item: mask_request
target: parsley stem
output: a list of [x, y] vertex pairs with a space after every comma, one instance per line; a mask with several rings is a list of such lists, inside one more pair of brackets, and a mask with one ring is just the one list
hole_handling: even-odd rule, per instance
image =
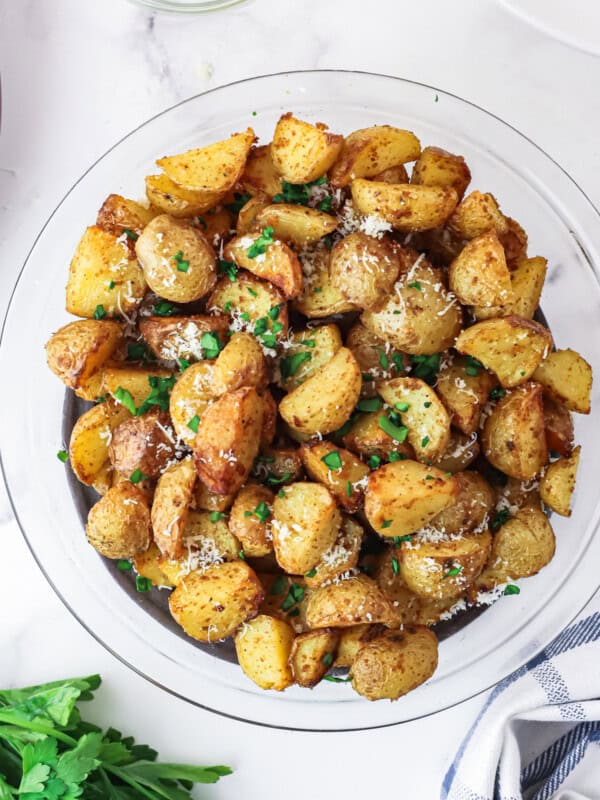
[[[156, 792], [151, 792], [146, 789], [134, 779], [129, 776], [125, 771], [113, 765], [103, 764], [103, 769], [113, 774], [118, 777], [123, 781], [128, 784], [142, 795], [152, 800], [156, 800], [157, 795]], [[170, 798], [170, 795], [162, 792], [159, 793], [166, 798]], [[158, 791], [159, 787], [157, 785], [156, 790]]]
[[60, 731], [52, 725], [39, 721], [31, 721], [19, 717], [17, 721], [13, 713], [4, 713], [0, 710], [0, 721], [10, 725], [14, 725], [18, 723], [18, 726], [36, 732], [48, 735], [72, 747], [77, 746], [77, 740]]

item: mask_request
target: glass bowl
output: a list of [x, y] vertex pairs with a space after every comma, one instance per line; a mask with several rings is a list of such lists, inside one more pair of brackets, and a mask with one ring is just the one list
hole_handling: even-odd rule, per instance
[[[465, 627], [458, 626], [440, 643], [440, 664], [431, 680], [397, 702], [370, 703], [355, 695], [348, 685], [323, 682], [311, 691], [294, 687], [281, 694], [261, 691], [214, 647], [199, 647], [168, 622], [164, 607], [165, 593], [140, 594], [87, 544], [82, 528], [89, 497], [70, 479], [70, 471], [55, 458], [72, 423], [73, 402], [46, 366], [43, 345], [51, 333], [70, 319], [64, 309], [64, 289], [69, 261], [83, 229], [93, 222], [101, 202], [111, 191], [135, 198], [143, 194], [143, 177], [155, 169], [154, 160], [162, 155], [213, 142], [250, 125], [267, 142], [281, 113], [291, 110], [306, 120], [327, 122], [333, 131], [345, 133], [370, 124], [387, 123], [414, 130], [425, 144], [433, 144], [464, 155], [473, 173], [472, 187], [493, 191], [505, 211], [523, 224], [529, 234], [531, 253], [548, 256], [550, 271], [541, 303], [558, 346], [570, 346], [583, 353], [600, 375], [600, 217], [590, 202], [568, 175], [537, 146], [501, 120], [462, 99], [429, 86], [385, 76], [345, 71], [303, 71], [248, 79], [198, 95], [154, 117], [117, 143], [80, 178], [56, 209], [34, 243], [15, 289], [2, 333], [0, 363], [5, 379], [0, 442], [3, 470], [16, 516], [37, 562], [65, 604], [93, 636], [132, 669], [181, 698], [221, 714], [259, 724], [301, 730], [354, 730], [390, 725], [441, 710], [485, 690], [536, 654], [578, 613], [597, 588], [600, 538], [595, 536], [600, 514], [597, 477], [600, 472], [600, 430], [593, 417], [576, 417], [576, 437], [584, 446], [572, 518], [552, 518], [558, 541], [555, 559], [538, 575], [523, 582], [521, 595], [504, 597]], [[593, 400], [600, 403], [597, 385]]]
[[159, 11], [171, 13], [190, 14], [194, 14], [205, 13], [224, 9], [244, 3], [247, 0], [131, 0], [129, 1], [155, 11]]

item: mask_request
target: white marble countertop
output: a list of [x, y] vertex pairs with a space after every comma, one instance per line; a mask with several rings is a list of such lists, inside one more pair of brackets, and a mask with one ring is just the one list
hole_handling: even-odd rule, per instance
[[[517, 20], [494, 0], [460, 0], [452, 4], [431, 0], [409, 3], [387, 0], [367, 4], [352, 0], [329, 0], [319, 3], [254, 0], [225, 12], [195, 17], [155, 16], [122, 0], [0, 0], [0, 65], [2, 85], [2, 127], [0, 139], [0, 313], [32, 240], [48, 215], [77, 177], [116, 140], [153, 114], [194, 93], [247, 76], [305, 67], [344, 67], [387, 73], [425, 82], [463, 96], [502, 117], [533, 139], [569, 171], [597, 205], [600, 201], [598, 129], [600, 125], [600, 60], [569, 48]], [[42, 576], [12, 520], [3, 490], [0, 495], [3, 577], [0, 587], [0, 607], [11, 610], [0, 622], [0, 685], [20, 684], [100, 671], [106, 683], [89, 713], [98, 723], [109, 723], [151, 742], [165, 758], [233, 765], [235, 775], [208, 789], [203, 796], [299, 800], [337, 795], [349, 798], [387, 793], [427, 799], [437, 797], [444, 768], [484, 699], [480, 697], [430, 718], [388, 729], [363, 733], [331, 734], [291, 733], [252, 727], [200, 711], [150, 685], [119, 662], [85, 632], [62, 605]], [[368, 769], [350, 768], [367, 761]]]

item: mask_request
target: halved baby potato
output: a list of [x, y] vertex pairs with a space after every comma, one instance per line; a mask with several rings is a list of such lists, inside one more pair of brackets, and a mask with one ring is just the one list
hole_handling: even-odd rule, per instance
[[351, 452], [324, 440], [320, 442], [302, 444], [300, 451], [300, 455], [305, 468], [310, 477], [326, 486], [343, 509], [349, 512], [355, 512], [362, 504], [366, 479], [370, 472], [369, 468], [356, 456]]
[[204, 356], [202, 344], [202, 338], [205, 333], [215, 333], [223, 342], [229, 329], [229, 319], [225, 316], [191, 315], [189, 316], [174, 316], [170, 317], [150, 316], [139, 321], [139, 329], [145, 341], [152, 352], [157, 358], [169, 361], [178, 361], [182, 359], [190, 362], [203, 360]]
[[280, 118], [275, 129], [271, 146], [271, 158], [276, 169], [285, 181], [295, 184], [303, 184], [313, 181], [327, 173], [339, 155], [343, 142], [343, 136], [327, 132], [327, 126], [320, 123], [313, 125], [294, 117], [290, 112]]
[[334, 324], [324, 324], [307, 330], [294, 332], [289, 338], [288, 343], [278, 361], [279, 373], [277, 377], [280, 386], [289, 391], [304, 382], [332, 359], [343, 344], [339, 328]]
[[306, 688], [312, 688], [321, 680], [335, 660], [340, 633], [334, 629], [322, 628], [301, 634], [295, 638], [289, 658], [289, 662], [294, 678], [295, 683]]
[[488, 401], [490, 392], [496, 383], [494, 377], [486, 370], [469, 364], [466, 358], [458, 356], [440, 370], [437, 377], [436, 390], [450, 414], [452, 424], [465, 434], [469, 435], [478, 431], [481, 411]]
[[276, 236], [297, 246], [302, 247], [315, 243], [324, 236], [334, 231], [338, 224], [337, 218], [317, 209], [294, 204], [276, 203], [267, 206], [260, 210], [256, 217], [256, 227], [263, 228], [269, 226], [273, 228]]
[[341, 526], [335, 542], [322, 554], [320, 559], [314, 567], [303, 576], [308, 588], [316, 588], [335, 579], [348, 574], [355, 570], [358, 564], [364, 531], [360, 524], [352, 516], [343, 516]]
[[98, 212], [96, 225], [108, 233], [121, 237], [126, 230], [134, 237], [127, 237], [132, 243], [156, 214], [154, 210], [146, 207], [139, 203], [117, 194], [110, 194], [106, 199]]
[[245, 191], [252, 195], [263, 195], [269, 199], [281, 192], [282, 186], [281, 176], [275, 168], [271, 155], [271, 144], [262, 146], [255, 146], [250, 151], [240, 181], [241, 185]]
[[152, 505], [151, 517], [154, 540], [162, 553], [172, 559], [178, 559], [182, 553], [183, 534], [197, 478], [191, 458], [187, 458], [170, 466], [161, 476], [157, 484]]
[[273, 510], [274, 493], [266, 486], [248, 483], [240, 489], [231, 508], [229, 519], [229, 527], [232, 532], [239, 540], [247, 557], [261, 557], [273, 552], [271, 525]]
[[[282, 327], [274, 336], [279, 341], [287, 335], [288, 327], [288, 313], [284, 295], [276, 286], [261, 280], [244, 271], [239, 271], [233, 283], [226, 277], [220, 279], [207, 302], [207, 307], [211, 312], [230, 313], [235, 321], [231, 328], [236, 330], [247, 329], [253, 332], [259, 319], [265, 319], [268, 327], [265, 332], [270, 332], [273, 327], [273, 321], [268, 313], [274, 314], [278, 308], [276, 320]], [[276, 353], [275, 348], [268, 347], [272, 354]]]
[[160, 212], [176, 218], [189, 218], [201, 214], [214, 207], [224, 196], [224, 191], [198, 191], [187, 189], [171, 180], [166, 174], [150, 175], [145, 178], [146, 194], [151, 205]]
[[249, 333], [235, 333], [230, 338], [228, 342], [215, 361], [211, 378], [211, 389], [216, 396], [235, 391], [240, 388], [247, 387], [264, 388], [268, 382], [267, 367], [262, 349], [255, 336]]
[[460, 239], [470, 240], [493, 229], [500, 236], [506, 234], [509, 228], [507, 219], [501, 211], [497, 202], [492, 194], [473, 191], [466, 196], [457, 206], [448, 223], [448, 227], [451, 233]]
[[574, 491], [578, 466], [580, 457], [581, 447], [577, 446], [569, 457], [561, 458], [551, 463], [547, 468], [540, 482], [540, 495], [543, 502], [556, 513], [567, 517], [571, 515], [571, 499]]
[[263, 235], [263, 232], [249, 232], [240, 237], [236, 237], [227, 244], [224, 253], [226, 259], [231, 261], [260, 278], [271, 283], [282, 291], [286, 298], [296, 297], [303, 291], [303, 278], [300, 263], [297, 256], [291, 248], [279, 239], [275, 239], [272, 244], [267, 245], [262, 253], [252, 256], [252, 248]]
[[186, 444], [191, 445], [195, 438], [197, 430], [196, 422], [198, 422], [215, 397], [212, 387], [213, 362], [204, 361], [193, 364], [180, 374], [170, 394], [169, 410], [173, 425], [178, 437]]
[[590, 398], [592, 383], [592, 369], [582, 356], [572, 349], [564, 349], [550, 353], [534, 372], [533, 379], [539, 382], [550, 396], [570, 410], [587, 415], [590, 411]]
[[477, 320], [490, 318], [515, 315], [532, 320], [538, 307], [547, 271], [547, 259], [538, 256], [531, 258], [522, 257], [518, 259], [514, 268], [510, 273], [513, 300], [509, 302], [504, 299], [500, 305], [484, 307], [476, 306], [473, 311]]
[[423, 149], [413, 168], [410, 182], [414, 184], [441, 186], [449, 186], [455, 189], [459, 198], [462, 198], [471, 179], [471, 173], [462, 156], [452, 154], [442, 149], [430, 146]]
[[369, 309], [378, 307], [385, 301], [396, 281], [400, 268], [400, 261], [395, 248], [389, 240], [375, 238], [362, 232], [354, 232], [341, 239], [332, 249], [330, 261], [330, 275], [332, 283], [352, 304], [362, 309]]
[[305, 249], [299, 253], [300, 260], [304, 277], [304, 288], [302, 294], [293, 302], [294, 308], [310, 319], [322, 318], [355, 310], [358, 308], [348, 300], [342, 292], [333, 285], [329, 269], [330, 257], [330, 251], [324, 246], [314, 246]]
[[378, 215], [391, 224], [395, 229], [406, 232], [424, 231], [438, 227], [448, 220], [457, 205], [458, 195], [452, 187], [429, 186], [416, 184], [392, 184], [355, 178], [352, 182], [352, 197], [355, 208], [365, 215]]
[[312, 629], [328, 627], [343, 628], [367, 622], [380, 623], [392, 628], [399, 626], [399, 617], [393, 605], [385, 596], [374, 580], [363, 574], [359, 574], [315, 589], [309, 597], [306, 615], [308, 626]]
[[113, 429], [108, 448], [110, 460], [115, 470], [121, 474], [130, 476], [138, 470], [145, 476], [152, 479], [158, 478], [170, 461], [174, 460], [176, 453], [176, 441], [169, 415], [155, 407], [141, 416], [130, 417], [128, 413], [118, 426]]
[[151, 540], [150, 511], [147, 498], [141, 489], [127, 481], [111, 487], [97, 503], [90, 509], [86, 526], [86, 535], [89, 542], [99, 553], [107, 558], [120, 559], [130, 558], [147, 550]]
[[114, 397], [119, 394], [119, 389], [124, 390], [130, 394], [135, 406], [140, 406], [152, 390], [151, 381], [156, 378], [169, 380], [172, 376], [172, 371], [161, 367], [146, 367], [122, 364], [122, 362], [115, 362], [109, 366], [103, 367], [101, 378], [101, 390], [103, 394], [108, 393]]
[[512, 304], [516, 298], [512, 288], [511, 277], [506, 261], [504, 250], [495, 231], [491, 230], [469, 241], [449, 266], [449, 286], [463, 304], [487, 307]]
[[291, 625], [284, 620], [260, 613], [253, 619], [243, 624], [235, 637], [236, 652], [240, 666], [247, 676], [262, 689], [281, 691], [294, 683], [294, 673], [290, 664], [295, 640], [295, 632]]
[[339, 157], [331, 170], [330, 181], [333, 186], [341, 188], [347, 185], [355, 178], [378, 177], [378, 173], [415, 160], [420, 155], [420, 142], [412, 132], [387, 125], [381, 125], [355, 131], [345, 138]]

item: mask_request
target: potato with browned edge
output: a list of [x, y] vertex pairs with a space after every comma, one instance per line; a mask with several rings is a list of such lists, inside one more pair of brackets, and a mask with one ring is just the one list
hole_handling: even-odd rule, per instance
[[302, 687], [311, 688], [319, 682], [334, 662], [340, 635], [339, 631], [328, 628], [324, 628], [303, 633], [296, 637], [293, 643], [289, 659], [295, 683]]
[[260, 688], [281, 691], [294, 683], [294, 676], [289, 661], [294, 643], [295, 633], [291, 625], [282, 619], [262, 614], [243, 624], [235, 637], [236, 652], [240, 666], [246, 675]]
[[250, 483], [240, 489], [231, 508], [229, 519], [229, 527], [232, 532], [239, 540], [247, 557], [259, 557], [267, 555], [273, 551], [273, 545], [271, 535], [271, 523], [274, 494], [268, 487]]
[[372, 178], [383, 180], [379, 173], [415, 160], [420, 155], [420, 142], [412, 132], [387, 125], [377, 125], [355, 131], [345, 138], [341, 152], [331, 172], [330, 181], [333, 186], [339, 188], [346, 186], [355, 178]]
[[366, 622], [381, 623], [389, 627], [399, 627], [399, 617], [393, 605], [385, 596], [374, 581], [366, 575], [359, 574], [340, 581], [315, 589], [309, 598], [306, 615], [308, 624], [311, 629], [327, 627], [339, 627], [343, 628]]
[[540, 482], [540, 493], [542, 501], [550, 508], [557, 513], [567, 517], [571, 515], [571, 499], [574, 491], [578, 466], [580, 457], [581, 447], [577, 446], [569, 457], [557, 459], [548, 466]]
[[511, 277], [506, 261], [504, 250], [495, 231], [491, 230], [469, 241], [449, 266], [449, 286], [463, 304], [476, 306], [489, 307], [505, 304], [512, 304], [516, 298], [512, 288]]
[[255, 146], [250, 150], [240, 182], [244, 190], [253, 196], [260, 195], [271, 198], [280, 193], [282, 188], [281, 176], [276, 170], [271, 157], [271, 144], [260, 146]]
[[323, 441], [312, 443], [304, 443], [300, 449], [300, 456], [307, 472], [312, 479], [324, 484], [329, 490], [342, 508], [349, 512], [355, 512], [361, 506], [365, 488], [370, 470], [362, 461], [349, 451], [342, 448], [338, 448], [330, 442]]
[[327, 132], [327, 126], [321, 123], [314, 125], [295, 118], [290, 112], [280, 118], [275, 129], [271, 146], [271, 159], [276, 169], [285, 181], [296, 184], [304, 184], [320, 178], [331, 168], [341, 149], [343, 142], [343, 136]]
[[592, 383], [592, 368], [579, 353], [570, 349], [551, 352], [534, 372], [533, 379], [542, 384], [546, 392], [554, 399], [565, 406], [568, 410], [587, 415], [590, 411], [590, 398]]
[[392, 290], [400, 269], [400, 261], [395, 248], [390, 240], [375, 238], [359, 231], [347, 235], [332, 248], [330, 260], [330, 273], [332, 284], [354, 305], [362, 309], [370, 309], [379, 307]]
[[191, 458], [187, 458], [170, 466], [161, 476], [156, 487], [152, 507], [152, 525], [154, 540], [163, 554], [173, 559], [178, 558], [182, 553], [183, 534], [197, 477]]
[[361, 213], [367, 215], [376, 215], [388, 222], [397, 230], [404, 232], [416, 232], [436, 228], [448, 220], [457, 205], [458, 196], [454, 188], [411, 184], [392, 184], [361, 179], [353, 179], [351, 189], [354, 206]]
[[301, 265], [295, 252], [283, 241], [277, 238], [265, 246], [261, 253], [254, 254], [253, 248], [263, 239], [264, 231], [250, 231], [231, 240], [227, 245], [224, 252], [224, 257], [262, 280], [266, 281], [280, 289], [286, 298], [293, 298], [299, 296], [303, 289], [303, 279]]
[[364, 534], [363, 528], [354, 517], [343, 515], [342, 523], [337, 537], [333, 544], [322, 554], [320, 559], [312, 569], [304, 575], [306, 586], [311, 589], [316, 588], [328, 582], [350, 573], [357, 568]]
[[242, 387], [264, 387], [268, 381], [267, 369], [263, 351], [255, 336], [249, 333], [234, 333], [216, 359], [212, 372], [210, 387], [215, 396], [219, 396], [229, 392], [233, 392]]
[[106, 199], [98, 212], [96, 225], [108, 233], [115, 235], [119, 237], [128, 230], [134, 237], [126, 237], [132, 243], [156, 214], [154, 210], [147, 208], [139, 203], [117, 194], [110, 194]]
[[80, 416], [73, 427], [70, 438], [69, 447], [69, 458], [71, 467], [79, 480], [84, 484], [91, 485], [95, 483], [103, 469], [109, 462], [109, 445], [113, 436], [113, 431], [123, 422], [130, 417], [129, 411], [110, 398], [105, 401], [94, 406]]
[[282, 387], [289, 391], [305, 381], [333, 358], [342, 345], [342, 340], [339, 328], [334, 324], [324, 324], [311, 329], [295, 332], [289, 338], [289, 344], [278, 360], [279, 374], [275, 376]]
[[473, 366], [465, 357], [457, 356], [449, 363], [443, 366], [437, 376], [436, 391], [451, 415], [451, 423], [464, 433], [469, 435], [478, 431], [482, 408], [487, 404], [490, 392], [497, 383], [495, 378], [485, 369]]
[[147, 499], [143, 491], [129, 482], [124, 482], [111, 487], [101, 499], [90, 509], [86, 526], [86, 536], [91, 545], [102, 555], [108, 558], [129, 558], [145, 551], [149, 547], [151, 534], [150, 523], [150, 511]]
[[260, 228], [270, 227], [274, 229], [275, 236], [298, 247], [303, 247], [314, 243], [335, 230], [338, 224], [337, 218], [329, 214], [314, 208], [287, 203], [275, 203], [266, 206], [259, 210], [256, 216], [255, 227]]
[[169, 606], [172, 616], [189, 636], [203, 642], [215, 642], [233, 634], [240, 625], [256, 615], [265, 592], [257, 576], [250, 566], [243, 561], [238, 560], [214, 565], [203, 572], [192, 572], [175, 589], [169, 597]]
[[545, 432], [548, 450], [557, 453], [562, 456], [568, 456], [572, 452], [574, 440], [574, 429], [572, 416], [568, 409], [548, 395], [544, 394], [543, 400]]
[[496, 499], [493, 489], [481, 474], [473, 470], [468, 470], [463, 472], [457, 472], [454, 477], [458, 485], [458, 492], [453, 503], [444, 509], [430, 521], [429, 525], [433, 528], [442, 531], [446, 534], [462, 534], [480, 530], [486, 527], [488, 518], [494, 508]]
[[158, 478], [166, 468], [169, 462], [174, 459], [176, 451], [176, 441], [168, 413], [159, 411], [157, 408], [139, 417], [133, 417], [124, 421], [113, 430], [108, 452], [113, 467], [122, 474], [130, 475], [138, 470], [149, 478]]
[[299, 254], [304, 276], [304, 288], [302, 294], [294, 300], [293, 304], [295, 309], [310, 319], [324, 318], [334, 314], [346, 313], [358, 309], [333, 284], [329, 270], [330, 250], [319, 244], [303, 249]]
[[178, 361], [182, 359], [191, 362], [202, 360], [204, 356], [204, 349], [201, 344], [204, 333], [212, 333], [217, 335], [223, 342], [230, 326], [229, 319], [225, 316], [191, 315], [166, 317], [156, 316], [150, 316], [139, 320], [139, 327], [144, 340], [154, 355], [161, 359], [171, 361]]
[[428, 146], [423, 149], [413, 168], [410, 182], [414, 184], [441, 186], [449, 186], [455, 189], [459, 198], [461, 200], [471, 179], [471, 173], [462, 156], [453, 154], [437, 147]]

